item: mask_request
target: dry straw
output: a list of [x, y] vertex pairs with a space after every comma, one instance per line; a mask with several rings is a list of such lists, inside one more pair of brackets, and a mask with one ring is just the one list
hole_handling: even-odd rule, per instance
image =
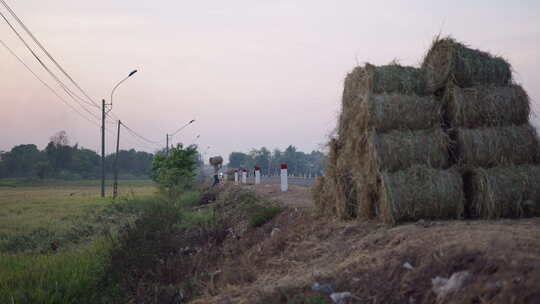
[[408, 169], [392, 173], [382, 173], [379, 197], [380, 216], [383, 221], [390, 224], [395, 224], [400, 222], [417, 220], [422, 219], [455, 219], [463, 216], [464, 206], [464, 197], [462, 179], [459, 173], [455, 169], [443, 170], [438, 170], [423, 166], [415, 166]]
[[536, 164], [539, 160], [539, 145], [536, 130], [529, 123], [519, 126], [495, 127], [490, 128], [468, 129], [460, 128], [457, 132], [457, 150], [458, 160], [461, 165], [477, 166], [482, 167], [493, 167], [503, 165]]
[[378, 94], [383, 93], [392, 93], [425, 95], [425, 83], [423, 79], [423, 74], [421, 70], [417, 68], [400, 65], [394, 62], [387, 65], [381, 66], [375, 66], [368, 63], [363, 67], [357, 67], [346, 76], [343, 94], [343, 109], [352, 103], [361, 101], [365, 96], [367, 92]]
[[432, 45], [425, 58], [422, 67], [425, 73], [426, 87], [427, 91], [432, 93], [445, 87], [449, 81], [454, 81], [459, 87], [470, 87], [482, 84], [490, 84], [500, 86], [505, 86], [510, 84], [511, 80], [511, 65], [502, 58], [493, 56], [488, 53], [482, 51], [469, 48], [451, 38], [447, 38], [441, 39], [437, 38]]
[[334, 196], [335, 196], [335, 192], [332, 188], [333, 184], [323, 176], [322, 177], [318, 177], [312, 189], [312, 193], [316, 212], [320, 215], [336, 215]]
[[355, 124], [359, 124], [358, 117], [361, 110], [360, 106], [366, 101], [370, 99], [372, 94], [391, 93], [396, 93], [410, 95], [424, 95], [425, 91], [425, 85], [422, 76], [423, 74], [421, 70], [416, 68], [403, 66], [396, 63], [378, 67], [368, 63], [363, 67], [357, 67], [346, 76], [344, 87], [342, 102], [342, 110], [339, 118], [338, 129], [339, 134], [351, 133], [351, 127], [354, 132]]
[[504, 86], [506, 87], [488, 86], [479, 86], [463, 89], [456, 86], [450, 86], [445, 94], [444, 102], [447, 106], [450, 123], [453, 127], [458, 127], [473, 128], [483, 126], [494, 126], [517, 125], [525, 124], [528, 120], [530, 112], [530, 105], [528, 96], [521, 86], [517, 85]]
[[507, 217], [540, 216], [540, 166], [522, 165], [523, 166], [501, 167], [489, 169], [475, 168], [468, 171], [464, 176], [466, 194], [469, 202], [467, 210], [469, 216], [491, 219]]
[[374, 129], [379, 132], [387, 132], [391, 130], [414, 130], [425, 129], [440, 126], [442, 103], [438, 101], [432, 96], [426, 96], [422, 97], [415, 95], [385, 94], [375, 94], [366, 102], [361, 105], [359, 115], [356, 119], [365, 123], [370, 128]]
[[378, 134], [371, 131], [368, 143], [368, 158], [367, 163], [373, 166], [379, 171], [383, 171], [394, 172], [400, 170], [405, 169], [414, 165], [425, 165], [430, 167], [443, 169], [449, 167], [449, 156], [448, 152], [449, 146], [449, 139], [446, 133], [440, 128], [414, 131], [394, 131], [383, 134]]

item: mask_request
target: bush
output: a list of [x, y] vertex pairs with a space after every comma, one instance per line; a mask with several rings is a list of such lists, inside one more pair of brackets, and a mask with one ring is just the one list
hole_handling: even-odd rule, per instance
[[195, 184], [195, 180], [197, 165], [197, 151], [195, 147], [191, 146], [185, 149], [183, 149], [182, 145], [178, 145], [177, 147], [170, 150], [168, 155], [157, 155], [154, 159], [152, 166], [152, 179], [159, 184], [161, 190], [171, 198], [175, 198], [185, 191], [193, 188]]
[[254, 205], [249, 208], [249, 225], [254, 228], [259, 227], [263, 225], [271, 220], [282, 211], [282, 208], [278, 207], [271, 206], [269, 207], [257, 205]]

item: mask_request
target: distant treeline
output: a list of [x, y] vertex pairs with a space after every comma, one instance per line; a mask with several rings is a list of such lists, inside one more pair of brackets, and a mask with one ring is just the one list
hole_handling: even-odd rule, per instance
[[323, 173], [326, 157], [321, 151], [312, 151], [310, 154], [299, 151], [294, 146], [290, 145], [283, 151], [275, 148], [272, 152], [265, 147], [258, 149], [252, 149], [249, 153], [233, 152], [229, 155], [229, 160], [228, 167], [236, 169], [245, 169], [252, 170], [256, 166], [261, 168], [263, 174], [279, 174], [281, 163], [287, 164], [289, 173], [296, 175], [310, 174], [313, 175], [322, 175]]
[[[80, 147], [76, 144], [71, 147], [66, 132], [62, 131], [52, 136], [47, 146], [41, 151], [33, 144], [17, 145], [8, 152], [0, 152], [0, 178], [36, 178], [45, 179], [49, 178], [62, 179], [94, 179], [101, 176], [101, 156], [94, 151]], [[149, 178], [154, 154], [132, 150], [121, 150], [118, 155], [119, 174], [121, 178]], [[115, 154], [106, 155], [105, 163], [106, 171], [110, 176], [112, 172]]]

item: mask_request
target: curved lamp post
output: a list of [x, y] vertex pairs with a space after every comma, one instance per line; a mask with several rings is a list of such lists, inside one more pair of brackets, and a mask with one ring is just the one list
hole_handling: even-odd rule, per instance
[[[118, 120], [117, 141], [115, 158], [114, 163], [114, 175], [113, 194], [113, 198], [117, 198], [118, 188], [118, 156], [119, 152], [120, 130], [121, 122], [122, 121]], [[137, 70], [134, 70], [131, 72], [124, 78], [115, 85], [111, 92], [110, 103], [110, 107], [109, 111], [112, 110], [113, 102], [113, 96], [116, 89], [125, 81], [136, 73], [137, 73]]]

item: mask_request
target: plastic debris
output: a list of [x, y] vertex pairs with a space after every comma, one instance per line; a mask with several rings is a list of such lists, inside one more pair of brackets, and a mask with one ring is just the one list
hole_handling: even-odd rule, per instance
[[436, 295], [437, 293], [438, 299], [443, 299], [447, 295], [461, 288], [466, 284], [467, 284], [471, 277], [470, 271], [460, 271], [462, 272], [457, 272], [453, 274], [449, 279], [438, 277], [438, 276], [432, 279], [433, 290]]
[[331, 284], [324, 284], [314, 283], [311, 287], [312, 291], [319, 291], [327, 293], [329, 293], [333, 292], [333, 288]]
[[410, 270], [412, 270], [415, 268], [409, 263], [407, 262], [403, 264], [403, 267]]
[[337, 293], [332, 293], [330, 296], [334, 303], [339, 304], [344, 304], [347, 298], [349, 298], [353, 295], [349, 292], [341, 292]]

